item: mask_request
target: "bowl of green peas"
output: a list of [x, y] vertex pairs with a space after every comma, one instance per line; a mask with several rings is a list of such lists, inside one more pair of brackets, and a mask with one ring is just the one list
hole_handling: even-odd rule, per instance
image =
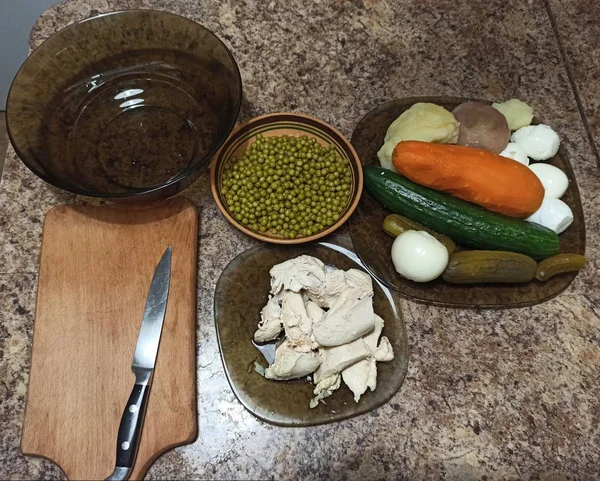
[[234, 130], [214, 158], [211, 167], [211, 189], [218, 208], [230, 223], [245, 234], [266, 242], [281, 244], [296, 244], [313, 241], [332, 233], [348, 219], [357, 206], [362, 192], [363, 182], [361, 162], [350, 142], [335, 128], [316, 118], [299, 113], [274, 113], [261, 116], [240, 125]]

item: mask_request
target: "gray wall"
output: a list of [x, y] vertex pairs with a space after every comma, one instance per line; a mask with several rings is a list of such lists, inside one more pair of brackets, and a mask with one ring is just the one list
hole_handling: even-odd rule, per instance
[[59, 2], [55, 0], [0, 0], [0, 111], [6, 109], [6, 99], [11, 82], [18, 69], [28, 54], [28, 43], [31, 30], [38, 17], [52, 5]]

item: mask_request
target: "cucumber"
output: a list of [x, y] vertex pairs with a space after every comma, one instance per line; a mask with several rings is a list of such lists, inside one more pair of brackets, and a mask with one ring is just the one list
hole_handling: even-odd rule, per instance
[[459, 244], [477, 249], [509, 251], [524, 254], [538, 260], [557, 254], [559, 250], [559, 239], [555, 232], [537, 224], [499, 214], [444, 193], [421, 186], [392, 171], [379, 167], [367, 165], [363, 167], [365, 188], [374, 198], [394, 213], [400, 214], [418, 222], [433, 230], [449, 237]]

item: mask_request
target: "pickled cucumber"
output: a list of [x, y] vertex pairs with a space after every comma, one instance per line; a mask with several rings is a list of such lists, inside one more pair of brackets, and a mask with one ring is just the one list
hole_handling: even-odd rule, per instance
[[561, 253], [541, 261], [538, 265], [535, 277], [541, 281], [546, 281], [555, 275], [565, 273], [577, 271], [585, 267], [586, 261], [585, 257], [583, 255], [572, 253]]
[[452, 254], [456, 249], [456, 245], [454, 241], [447, 236], [437, 233], [413, 220], [403, 216], [395, 214], [390, 214], [383, 220], [383, 230], [392, 237], [396, 237], [402, 233], [409, 230], [420, 231], [425, 231], [434, 237], [445, 246], [449, 253]]
[[511, 252], [499, 251], [485, 251], [464, 251], [451, 254], [448, 265], [442, 277], [444, 281], [457, 284], [500, 283], [520, 283], [527, 282], [533, 279], [536, 273], [537, 265], [536, 261], [525, 255]]

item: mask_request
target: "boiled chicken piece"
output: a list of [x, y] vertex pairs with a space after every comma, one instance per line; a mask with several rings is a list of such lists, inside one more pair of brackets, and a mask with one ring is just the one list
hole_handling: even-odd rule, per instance
[[342, 372], [342, 377], [344, 382], [350, 389], [353, 392], [355, 401], [358, 402], [361, 396], [368, 389], [375, 390], [377, 383], [377, 372], [376, 361], [390, 361], [394, 358], [393, 350], [387, 338], [383, 336], [378, 347], [378, 341], [384, 325], [383, 319], [379, 316], [375, 314], [375, 328], [373, 332], [362, 338], [369, 351], [369, 357], [358, 362], [350, 366]]
[[278, 294], [283, 289], [295, 292], [299, 292], [303, 289], [309, 289], [319, 287], [326, 279], [325, 266], [322, 261], [311, 256], [303, 255], [276, 265], [270, 270], [271, 280], [271, 294]]
[[376, 361], [382, 362], [386, 362], [390, 361], [394, 359], [394, 354], [393, 349], [389, 340], [387, 337], [383, 336], [377, 349], [374, 355]]
[[352, 291], [353, 295], [358, 299], [373, 295], [372, 278], [364, 272], [357, 269], [351, 269], [345, 271], [331, 267], [326, 267], [326, 279], [321, 285], [314, 287], [308, 289], [310, 299], [323, 308], [330, 308], [342, 294]]
[[267, 342], [276, 339], [279, 335], [282, 328], [281, 313], [282, 309], [280, 304], [281, 296], [277, 295], [278, 296], [272, 296], [261, 311], [261, 320], [258, 325], [258, 328], [254, 335], [254, 340], [257, 342]]
[[344, 271], [342, 270], [331, 267], [326, 267], [326, 276], [324, 282], [316, 286], [308, 288], [307, 291], [310, 299], [320, 307], [323, 308], [330, 308], [333, 303], [344, 290], [348, 289]]
[[264, 370], [266, 379], [281, 380], [286, 380], [304, 377], [314, 372], [322, 362], [321, 356], [313, 351], [309, 345], [303, 344], [297, 344], [285, 339], [280, 346], [276, 349], [275, 356], [275, 362]]
[[313, 324], [315, 324], [321, 321], [325, 314], [325, 311], [318, 306], [315, 302], [309, 300], [306, 305], [306, 309], [307, 313]]
[[373, 330], [375, 326], [373, 306], [373, 301], [371, 297], [366, 297], [360, 300], [355, 297], [352, 292], [346, 292], [338, 297], [333, 305], [320, 322], [313, 325], [313, 334], [315, 339], [320, 345], [328, 347], [337, 346], [351, 342], [359, 338]]
[[374, 295], [372, 280], [371, 276], [365, 272], [357, 269], [350, 269], [344, 272], [346, 283], [353, 292], [356, 297], [360, 299]]
[[314, 392], [317, 398], [313, 399], [317, 404], [319, 400], [329, 396], [340, 385], [339, 378], [341, 373], [350, 366], [368, 357], [371, 353], [362, 338], [351, 343], [329, 348], [322, 348], [320, 351], [323, 361], [313, 375], [313, 379], [316, 384]]
[[285, 291], [283, 298], [281, 312], [281, 321], [284, 327], [287, 339], [295, 341], [300, 340], [309, 343], [312, 330], [312, 321], [307, 312], [302, 294], [291, 291]]
[[315, 397], [310, 401], [309, 406], [311, 408], [315, 408], [319, 404], [320, 400], [330, 396], [334, 393], [333, 392], [339, 388], [341, 384], [341, 377], [339, 374], [335, 374], [321, 380], [316, 386], [314, 390]]

